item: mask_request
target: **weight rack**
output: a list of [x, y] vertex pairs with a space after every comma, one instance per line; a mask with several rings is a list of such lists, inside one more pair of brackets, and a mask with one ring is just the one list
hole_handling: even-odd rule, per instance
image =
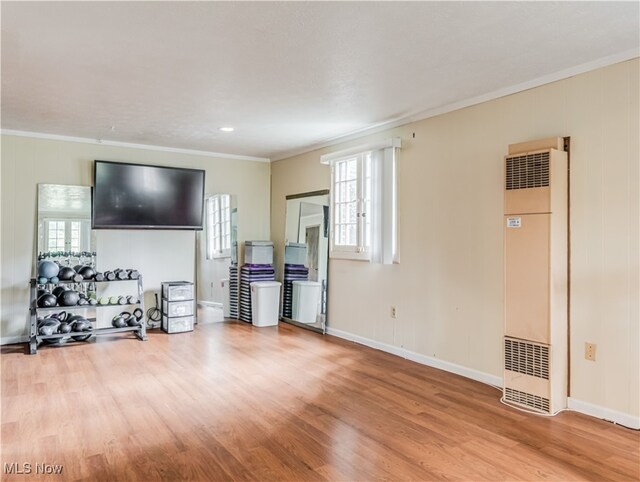
[[[48, 335], [40, 335], [38, 332], [37, 323], [38, 313], [68, 311], [91, 310], [102, 308], [117, 306], [121, 307], [130, 306], [138, 306], [145, 314], [144, 303], [144, 294], [141, 274], [137, 279], [133, 280], [128, 279], [122, 280], [106, 280], [102, 281], [86, 280], [78, 282], [72, 281], [60, 281], [54, 285], [101, 283], [120, 283], [137, 281], [138, 303], [131, 305], [110, 304], [102, 305], [85, 305], [63, 306], [47, 307], [41, 308], [37, 306], [37, 294], [38, 284], [37, 279], [33, 278], [30, 281], [30, 332], [28, 346], [30, 355], [36, 354], [38, 344], [44, 340], [50, 339], [67, 338], [71, 341], [76, 341], [70, 337], [77, 336], [84, 336], [91, 335], [90, 340], [95, 340], [94, 336], [131, 332], [142, 341], [147, 341], [146, 326], [144, 318], [139, 326], [130, 326], [121, 328], [109, 327], [93, 329], [90, 333], [85, 331], [81, 332], [59, 333]], [[97, 318], [87, 318], [91, 323], [95, 323]]]

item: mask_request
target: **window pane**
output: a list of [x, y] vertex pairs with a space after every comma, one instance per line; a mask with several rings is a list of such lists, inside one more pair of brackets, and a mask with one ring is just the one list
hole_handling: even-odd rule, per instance
[[356, 203], [354, 202], [355, 203], [350, 203], [346, 205], [347, 209], [347, 222], [351, 223], [355, 223], [357, 222], [356, 209]]
[[347, 228], [347, 239], [346, 244], [349, 245], [356, 245], [356, 226], [355, 224], [351, 224], [346, 226]]
[[357, 177], [357, 158], [355, 158], [348, 161], [348, 162], [347, 174], [346, 179], [352, 180], [350, 179], [356, 179]]

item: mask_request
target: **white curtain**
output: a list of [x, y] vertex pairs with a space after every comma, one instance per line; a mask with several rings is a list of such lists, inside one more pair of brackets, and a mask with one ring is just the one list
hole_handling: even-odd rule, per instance
[[389, 147], [371, 152], [371, 181], [372, 185], [371, 200], [371, 262], [379, 264], [392, 264], [398, 262], [397, 236], [397, 163], [395, 147]]

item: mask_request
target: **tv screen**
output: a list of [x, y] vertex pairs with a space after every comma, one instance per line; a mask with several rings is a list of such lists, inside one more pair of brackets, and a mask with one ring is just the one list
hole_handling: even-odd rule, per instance
[[92, 205], [92, 228], [97, 229], [187, 229], [202, 230], [205, 171], [201, 170], [132, 164], [96, 160], [94, 164], [94, 183]]

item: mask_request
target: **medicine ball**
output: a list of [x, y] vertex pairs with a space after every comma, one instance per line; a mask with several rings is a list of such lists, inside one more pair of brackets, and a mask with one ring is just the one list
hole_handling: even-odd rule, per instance
[[57, 300], [60, 306], [76, 306], [79, 300], [79, 294], [75, 291], [69, 290], [63, 292], [59, 295]]
[[41, 261], [38, 265], [38, 276], [44, 278], [49, 279], [57, 276], [59, 271], [59, 266], [55, 263], [51, 261]]
[[73, 269], [77, 272], [75, 273], [79, 273], [80, 269], [84, 267], [84, 265], [83, 265], [77, 264], [79, 265], [75, 265]]
[[45, 293], [38, 298], [37, 302], [37, 306], [43, 308], [56, 306], [57, 301], [55, 296], [49, 293]]
[[53, 289], [51, 293], [57, 298], [61, 293], [67, 290], [65, 287], [61, 286], [57, 286], [57, 287]]
[[58, 279], [68, 281], [72, 280], [76, 273], [73, 268], [67, 266], [61, 268], [58, 274]]
[[89, 280], [93, 278], [94, 277], [96, 273], [94, 269], [92, 267], [88, 266], [83, 266], [78, 272], [78, 274], [82, 275], [85, 280]]
[[49, 292], [48, 290], [41, 288], [42, 289], [38, 289], [37, 292], [36, 299], [37, 299], [44, 294], [48, 294]]

